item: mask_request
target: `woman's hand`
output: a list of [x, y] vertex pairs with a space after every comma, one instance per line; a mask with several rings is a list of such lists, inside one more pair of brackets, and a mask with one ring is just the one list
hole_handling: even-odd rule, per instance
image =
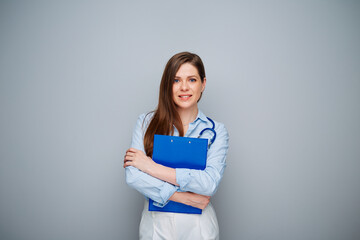
[[146, 173], [149, 173], [156, 165], [156, 163], [142, 151], [134, 148], [131, 148], [127, 150], [125, 155], [124, 158], [124, 163], [123, 167], [132, 166]]
[[176, 192], [168, 199], [170, 200], [182, 203], [188, 205], [198, 208], [203, 209], [205, 209], [208, 204], [209, 204], [210, 200], [210, 196], [207, 196], [194, 193], [190, 192]]

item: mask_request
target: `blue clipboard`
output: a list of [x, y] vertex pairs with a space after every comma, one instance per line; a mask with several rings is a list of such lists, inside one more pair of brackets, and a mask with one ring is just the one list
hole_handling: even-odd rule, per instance
[[[191, 169], [204, 170], [206, 166], [208, 143], [207, 139], [183, 137], [172, 136], [162, 135], [154, 135], [153, 156], [153, 160], [157, 163], [168, 167], [175, 168], [187, 168]], [[176, 202], [170, 200], [163, 208], [153, 205], [153, 200], [149, 198], [149, 211], [173, 212], [180, 213], [197, 214], [201, 214], [203, 210], [191, 206]]]

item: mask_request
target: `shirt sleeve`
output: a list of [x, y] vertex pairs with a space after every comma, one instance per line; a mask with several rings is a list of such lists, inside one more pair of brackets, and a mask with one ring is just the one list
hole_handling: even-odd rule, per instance
[[176, 180], [180, 187], [180, 191], [187, 191], [196, 193], [208, 196], [213, 196], [215, 193], [222, 178], [224, 170], [226, 166], [226, 159], [228, 148], [229, 135], [227, 130], [223, 124], [217, 122], [215, 129], [217, 136], [215, 140], [208, 151], [207, 158], [206, 168], [203, 170], [199, 170], [180, 168], [176, 168]]
[[[132, 166], [125, 167], [125, 175], [127, 184], [141, 193], [145, 196], [152, 199], [154, 201], [154, 205], [161, 207], [165, 206], [167, 203], [169, 198], [177, 191], [178, 187], [166, 182], [153, 177], [147, 174]], [[141, 114], [137, 120], [137, 122], [133, 132], [131, 147], [132, 148], [138, 149], [144, 152], [143, 140], [146, 128], [149, 115]]]

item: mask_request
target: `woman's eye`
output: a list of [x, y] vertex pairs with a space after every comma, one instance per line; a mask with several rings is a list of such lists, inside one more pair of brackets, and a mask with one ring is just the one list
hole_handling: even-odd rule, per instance
[[192, 78], [191, 80], [190, 78], [190, 82], [196, 82], [196, 79]]
[[175, 84], [176, 83], [180, 81], [178, 79], [174, 79]]

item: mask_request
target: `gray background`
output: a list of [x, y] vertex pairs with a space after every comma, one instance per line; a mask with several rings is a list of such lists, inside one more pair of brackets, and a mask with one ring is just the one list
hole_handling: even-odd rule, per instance
[[0, 105], [1, 109], [0, 142], [0, 240], [61, 240], [136, 239], [143, 202], [143, 197], [125, 184], [122, 158], [130, 143], [132, 130], [138, 115], [155, 108], [161, 75], [166, 62], [175, 53], [186, 50], [195, 52], [203, 58], [207, 72], [207, 88], [200, 104], [202, 111], [227, 126], [231, 139], [225, 176], [213, 200], [218, 216], [222, 239], [267, 240], [360, 240], [360, 49], [360, 1], [164, 1], [0, 1]]

